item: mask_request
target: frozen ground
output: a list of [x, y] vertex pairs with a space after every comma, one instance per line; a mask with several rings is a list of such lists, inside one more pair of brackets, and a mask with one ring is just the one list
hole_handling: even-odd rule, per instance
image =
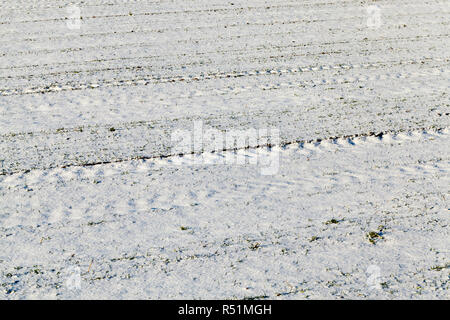
[[[450, 253], [449, 220], [450, 167], [449, 46], [450, 3], [446, 1], [284, 1], [252, 1], [184, 0], [140, 1], [100, 0], [66, 3], [43, 0], [1, 1], [0, 23], [0, 298], [269, 298], [280, 299], [319, 298], [449, 298]], [[280, 129], [280, 138], [271, 149], [245, 140], [236, 151], [211, 152], [215, 146], [204, 142], [198, 154], [179, 156], [173, 149], [173, 134], [180, 131], [195, 134], [195, 123], [224, 132], [248, 129]], [[264, 163], [275, 164], [275, 171], [264, 174]], [[234, 163], [237, 155], [248, 160], [246, 164]]]

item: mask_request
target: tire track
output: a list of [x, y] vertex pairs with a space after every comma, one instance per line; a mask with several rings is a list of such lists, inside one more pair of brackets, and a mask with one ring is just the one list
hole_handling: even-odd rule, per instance
[[[171, 77], [166, 77], [152, 76], [133, 79], [109, 80], [102, 80], [87, 84], [85, 83], [70, 83], [56, 84], [40, 87], [21, 88], [11, 89], [0, 89], [0, 96], [7, 96], [31, 94], [41, 94], [53, 92], [70, 91], [90, 89], [94, 89], [102, 87], [107, 87], [130, 86], [167, 83], [182, 82], [190, 82], [210, 80], [230, 78], [237, 78], [249, 76], [274, 75], [292, 74], [306, 72], [312, 72], [326, 70], [345, 70], [361, 68], [374, 68], [387, 66], [385, 63], [367, 63], [369, 64], [355, 65], [347, 64], [333, 65], [311, 66], [286, 69], [266, 69], [240, 72], [236, 71], [230, 72], [223, 72], [195, 75]], [[299, 81], [293, 86], [313, 86], [327, 84], [334, 84], [365, 81], [377, 80], [377, 78], [371, 78], [369, 75], [352, 80], [348, 80], [344, 78], [330, 80], [328, 79], [322, 79], [310, 81]], [[389, 73], [381, 79], [395, 78], [420, 77], [431, 75], [447, 74], [448, 70], [440, 70], [436, 69], [428, 72], [415, 72], [408, 74], [402, 74], [392, 75]], [[410, 60], [399, 62], [398, 65], [416, 64], [420, 64], [424, 61]], [[432, 61], [447, 62], [449, 59], [433, 58]], [[286, 83], [288, 86], [292, 83]]]
[[[193, 10], [186, 10], [182, 11], [176, 10], [171, 11], [147, 12], [141, 12], [133, 13], [134, 16], [146, 16], [169, 15], [185, 14], [194, 15], [201, 13], [212, 13], [233, 12], [252, 11], [265, 10], [288, 9], [301, 7], [303, 6], [297, 2], [283, 5], [269, 5], [246, 7], [237, 7], [229, 8], [225, 7], [215, 8], [209, 8]], [[5, 25], [27, 23], [52, 22], [65, 21], [69, 19], [66, 17], [57, 17], [59, 18], [38, 19], [14, 21], [6, 21], [0, 22], [0, 25]], [[129, 13], [124, 13], [122, 14], [97, 15], [85, 16], [82, 17], [86, 20], [101, 19], [126, 18], [130, 17]], [[385, 5], [385, 8], [391, 11], [402, 10], [420, 7], [427, 8], [427, 5], [415, 5], [411, 6], [404, 6], [400, 7], [392, 6], [388, 9]], [[414, 15], [422, 15], [442, 13], [442, 8], [440, 11], [430, 12], [415, 12]], [[354, 7], [356, 11], [362, 12], [361, 7]], [[333, 21], [340, 21], [341, 18], [337, 19]], [[356, 17], [352, 17], [353, 20]], [[332, 18], [328, 21], [332, 21]]]
[[[18, 39], [14, 36], [14, 41], [21, 42], [32, 42], [45, 40], [72, 39], [76, 39], [88, 37], [95, 37], [111, 35], [117, 36], [143, 33], [146, 34], [152, 33], [159, 34], [169, 32], [189, 31], [212, 30], [210, 29], [245, 27], [247, 28], [256, 26], [265, 27], [276, 27], [277, 25], [281, 25], [285, 26], [290, 25], [302, 26], [302, 24], [309, 24], [314, 23], [329, 22], [329, 19], [300, 19], [302, 20], [274, 21], [261, 23], [255, 22], [228, 23], [221, 25], [217, 24], [192, 27], [188, 26], [171, 28], [147, 29], [141, 29], [126, 31], [116, 31], [89, 33], [73, 34], [65, 34], [58, 36], [48, 36], [29, 38], [24, 38]], [[434, 19], [417, 25], [412, 25], [413, 26], [448, 25], [449, 22], [442, 21], [436, 22], [436, 13], [431, 14]], [[349, 21], [361, 19], [358, 15], [353, 17], [337, 19], [340, 21]], [[402, 17], [408, 17], [411, 15], [403, 14], [388, 17], [396, 21]], [[397, 29], [400, 24], [389, 25], [384, 27], [385, 30], [392, 30]], [[135, 27], [137, 23], [129, 23], [125, 24], [120, 24], [122, 30], [125, 27]], [[147, 23], [139, 23], [139, 27], [154, 24], [151, 22]], [[331, 31], [341, 30], [344, 28], [342, 27], [328, 29]], [[36, 34], [41, 34], [41, 32], [35, 32], [37, 33], [20, 34], [25, 36]], [[0, 40], [0, 43], [10, 43], [10, 39], [6, 40]], [[361, 31], [362, 29], [355, 24], [355, 30]], [[5, 36], [11, 32], [7, 32], [0, 35]], [[416, 22], [417, 20], [412, 21]]]
[[[357, 51], [353, 50], [346, 51], [338, 48], [334, 51], [326, 51], [322, 48], [317, 48], [316, 52], [294, 53], [291, 51], [280, 51], [275, 54], [261, 56], [256, 54], [263, 54], [267, 51], [273, 50], [273, 48], [262, 47], [258, 47], [253, 49], [239, 49], [189, 53], [173, 53], [166, 56], [160, 55], [156, 55], [133, 57], [122, 57], [107, 59], [96, 59], [81, 61], [66, 62], [47, 64], [41, 64], [14, 66], [2, 68], [0, 70], [10, 70], [40, 68], [46, 68], [60, 66], [80, 66], [94, 63], [99, 64], [104, 64], [108, 62], [142, 60], [150, 60], [149, 62], [159, 61], [164, 61], [163, 69], [170, 70], [175, 70], [181, 64], [167, 64], [167, 56], [194, 58], [198, 59], [199, 56], [207, 56], [202, 61], [201, 66], [212, 65], [217, 58], [213, 55], [226, 57], [229, 53], [244, 53], [247, 55], [239, 55], [239, 62], [265, 62], [276, 59], [286, 59], [291, 60], [298, 57], [311, 57], [337, 54], [350, 56], [355, 55], [361, 56], [365, 53], [375, 53], [384, 52], [387, 48], [375, 48], [377, 49], [362, 48]], [[49, 76], [104, 72], [109, 71], [131, 71], [156, 70], [161, 66], [157, 65], [145, 65], [141, 63], [138, 65], [125, 66], [121, 63], [121, 67], [108, 67], [87, 69], [57, 70], [52, 72], [33, 74], [28, 73], [24, 74], [0, 75], [0, 79], [23, 79], [42, 78]], [[184, 68], [191, 66], [200, 65], [200, 62], [194, 60], [193, 62], [186, 61], [182, 64]], [[422, 57], [422, 63], [435, 59], [447, 59], [444, 57]], [[395, 48], [395, 52], [412, 50], [410, 46]], [[287, 45], [289, 46], [278, 46], [278, 49], [293, 49], [298, 46]], [[427, 51], [422, 42], [421, 48]], [[388, 62], [397, 63], [397, 59]]]
[[[15, 52], [14, 54], [2, 53], [0, 56], [5, 57], [13, 57], [23, 55], [31, 55], [55, 53], [61, 53], [76, 52], [94, 50], [96, 51], [106, 49], [116, 49], [134, 47], [144, 48], [154, 46], [154, 44], [146, 42], [138, 42], [134, 43], [130, 43], [118, 45], [98, 46], [72, 47], [61, 49], [46, 49]], [[450, 34], [433, 34], [431, 35], [418, 35], [411, 37], [392, 37], [394, 38], [383, 37], [375, 39], [370, 39], [366, 38], [354, 41], [350, 40], [346, 40], [327, 42], [311, 42], [304, 44], [298, 44], [285, 46], [286, 47], [297, 47], [320, 46], [325, 45], [348, 44], [348, 45], [362, 43], [367, 43], [387, 41], [420, 41], [420, 39], [436, 39], [447, 38]], [[271, 33], [267, 34], [265, 33], [249, 35], [245, 37], [269, 36], [273, 37], [285, 34], [284, 31], [280, 33]], [[198, 39], [193, 39], [176, 41], [177, 44], [186, 43], [191, 43], [199, 41], [209, 41], [212, 39], [205, 39], [202, 38]], [[232, 36], [227, 38], [219, 36], [218, 38], [214, 38], [215, 40], [234, 39], [240, 39], [245, 36]], [[277, 49], [283, 46], [281, 45], [271, 44], [272, 47]]]
[[[201, 13], [209, 13], [232, 12], [238, 12], [244, 10], [252, 11], [255, 10], [270, 10], [284, 8], [294, 8], [300, 6], [297, 4], [291, 4], [289, 5], [276, 5], [247, 7], [231, 8], [216, 8], [195, 10], [173, 11], [152, 12], [148, 12], [134, 13], [133, 16], [145, 16], [166, 15], [189, 14], [193, 15]], [[11, 21], [6, 21], [0, 22], [0, 25], [16, 24], [25, 23], [49, 22], [56, 21], [65, 21], [69, 19], [65, 16], [64, 18], [38, 19], [33, 20]], [[117, 14], [94, 16], [83, 16], [83, 20], [98, 19], [104, 19], [125, 17], [129, 18], [131, 16], [127, 13], [128, 14]]]

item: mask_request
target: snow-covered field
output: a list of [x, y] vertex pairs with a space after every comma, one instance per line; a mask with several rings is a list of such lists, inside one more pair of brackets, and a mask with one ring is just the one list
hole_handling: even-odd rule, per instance
[[[320, 298], [449, 299], [450, 259], [449, 201], [450, 187], [450, 132], [449, 1], [261, 0], [94, 0], [90, 1], [0, 0], [0, 299], [36, 298], [151, 298], [224, 298], [315, 299]], [[230, 145], [229, 134], [239, 136]]]

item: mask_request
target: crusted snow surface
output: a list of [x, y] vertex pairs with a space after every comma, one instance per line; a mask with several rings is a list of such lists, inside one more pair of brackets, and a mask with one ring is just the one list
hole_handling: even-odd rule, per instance
[[[257, 0], [222, 1], [218, 0], [105, 0], [58, 2], [47, 0], [0, 0], [0, 267], [0, 299], [44, 298], [55, 299], [123, 298], [332, 299], [449, 299], [450, 257], [449, 211], [450, 175], [449, 39], [450, 7], [449, 1]], [[201, 138], [207, 129], [222, 137], [231, 132], [277, 132], [275, 139], [243, 139], [233, 147], [218, 148], [207, 139], [196, 145], [199, 123]], [[174, 135], [192, 138], [192, 149], [174, 150]]]
[[[280, 168], [276, 175], [264, 176], [255, 164], [231, 165], [219, 163], [224, 154], [197, 155], [156, 160], [141, 160], [85, 167], [55, 168], [1, 177], [1, 239], [2, 297], [91, 298], [338, 298], [448, 298], [448, 266], [449, 245], [448, 213], [450, 132], [415, 132], [393, 135], [324, 141], [317, 143], [295, 144], [282, 148], [275, 147], [264, 152], [280, 154]], [[80, 286], [74, 289], [67, 286], [67, 271], [75, 267], [80, 273]], [[209, 158], [207, 165], [195, 161], [197, 156]], [[247, 158], [255, 155], [254, 151], [246, 151]]]

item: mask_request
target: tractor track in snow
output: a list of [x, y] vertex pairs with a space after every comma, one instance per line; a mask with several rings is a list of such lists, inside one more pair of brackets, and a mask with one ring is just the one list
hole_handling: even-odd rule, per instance
[[103, 161], [99, 161], [63, 164], [54, 166], [44, 167], [37, 167], [28, 169], [16, 170], [12, 170], [8, 171], [4, 169], [0, 170], [0, 175], [11, 175], [19, 173], [25, 173], [35, 169], [42, 170], [48, 170], [56, 168], [87, 167], [115, 163], [119, 163], [137, 160], [150, 160], [161, 159], [180, 158], [191, 155], [200, 155], [205, 153], [212, 154], [216, 154], [226, 152], [236, 152], [242, 150], [254, 150], [264, 148], [268, 148], [279, 147], [284, 148], [288, 146], [298, 144], [302, 149], [304, 144], [312, 145], [316, 147], [322, 142], [336, 143], [336, 141], [347, 141], [350, 145], [354, 145], [353, 140], [356, 138], [368, 138], [373, 137], [382, 140], [384, 136], [389, 135], [394, 137], [400, 134], [406, 134], [410, 135], [415, 132], [422, 132], [426, 133], [427, 131], [439, 133], [448, 132], [448, 127], [438, 128], [432, 127], [430, 128], [410, 129], [398, 130], [394, 131], [390, 130], [382, 132], [377, 132], [357, 133], [348, 135], [302, 140], [296, 140], [285, 142], [277, 145], [269, 142], [264, 144], [248, 145], [231, 148], [224, 148], [220, 150], [205, 151], [197, 152], [193, 151], [189, 153], [170, 153], [154, 155], [140, 156], [134, 156], [126, 158], [110, 159]]
[[[168, 32], [191, 32], [195, 31], [217, 29], [218, 35], [223, 37], [222, 28], [250, 28], [255, 26], [262, 27], [276, 27], [277, 25], [284, 26], [292, 25], [295, 27], [302, 27], [304, 23], [305, 25], [324, 22], [329, 22], [329, 19], [321, 19], [309, 20], [303, 19], [301, 20], [283, 20], [267, 22], [252, 22], [228, 24], [220, 25], [216, 24], [192, 27], [184, 27], [149, 29], [142, 29], [143, 26], [152, 25], [151, 22], [139, 24], [139, 29], [133, 29], [129, 31], [117, 31], [99, 32], [72, 34], [50, 35], [46, 35], [39, 37], [13, 38], [17, 42], [30, 42], [46, 40], [57, 40], [80, 39], [88, 37], [109, 36], [144, 34], [153, 34], [151, 33], [162, 34]], [[449, 22], [431, 20], [413, 26], [417, 28], [427, 26], [444, 26], [449, 24]], [[1, 34], [3, 38], [0, 43], [8, 43], [12, 39], [5, 39], [5, 36], [12, 32]], [[399, 28], [402, 24], [398, 24], [387, 26], [388, 30], [394, 30]], [[128, 27], [135, 28], [135, 23], [121, 24], [122, 28]], [[358, 18], [358, 16], [353, 17], [342, 18], [338, 21], [347, 20], [351, 21]], [[41, 35], [41, 33], [23, 33], [21, 36]], [[329, 31], [343, 31], [343, 27], [337, 28], [330, 28]], [[363, 31], [363, 27], [355, 26], [355, 30], [359, 32]], [[391, 18], [396, 18], [406, 17], [409, 15], [396, 15]], [[294, 33], [291, 31], [282, 33], [286, 35], [290, 35]], [[246, 33], [235, 36], [243, 37]], [[436, 12], [429, 14], [434, 17]], [[438, 12], [442, 14], [446, 13]], [[245, 31], [245, 29], [240, 31]], [[196, 41], [201, 41], [197, 39]]]
[[[83, 3], [83, 7], [92, 7], [115, 6], [123, 6], [131, 4], [140, 4], [144, 1], [146, 5], [161, 4], [172, 2], [176, 2], [176, 0], [160, 0], [156, 1], [138, 0], [127, 0], [125, 4], [122, 0], [122, 2], [106, 2], [95, 4], [91, 4]], [[38, 10], [47, 9], [60, 9], [64, 7], [60, 5], [59, 6], [47, 5], [49, 6], [29, 7], [21, 6], [19, 7], [5, 6], [5, 9], [12, 10], [34, 9], [40, 9]], [[303, 5], [308, 6], [325, 6], [334, 5], [336, 2], [331, 2], [303, 2]], [[346, 1], [342, 0], [339, 4], [345, 3], [346, 4], [352, 4], [353, 0], [348, 0]], [[194, 3], [197, 0], [183, 0], [182, 2]], [[26, 1], [25, 4], [29, 4], [31, 2]]]
[[[99, 81], [92, 83], [65, 83], [40, 87], [9, 89], [0, 89], [0, 96], [6, 96], [30, 94], [40, 94], [52, 92], [68, 91], [99, 88], [105, 87], [129, 86], [181, 82], [190, 82], [219, 79], [274, 75], [292, 74], [328, 70], [345, 70], [363, 68], [374, 68], [386, 66], [385, 62], [379, 63], [370, 63], [359, 65], [344, 64], [334, 65], [309, 66], [287, 69], [267, 69], [247, 71], [241, 71], [225, 72], [186, 76], [164, 77], [142, 77], [135, 79], [107, 80]], [[302, 87], [303, 86], [314, 86], [328, 84], [335, 84], [352, 82], [356, 83], [366, 81], [379, 80], [393, 78], [407, 78], [422, 77], [431, 75], [440, 76], [447, 74], [450, 71], [436, 68], [428, 71], [405, 73], [378, 75], [374, 77], [367, 76], [362, 74], [358, 77], [330, 79], [316, 79], [308, 81], [288, 82], [275, 85], [277, 87], [286, 85]], [[419, 61], [411, 60], [398, 62], [397, 65], [419, 64], [423, 64], [426, 60]], [[450, 59], [432, 58], [431, 61], [448, 62]], [[111, 71], [116, 69], [99, 69], [91, 72]], [[267, 89], [272, 87], [264, 86], [259, 88]], [[144, 69], [141, 67], [137, 67], [133, 70]], [[246, 87], [242, 89], [251, 89], [254, 87]], [[446, 67], [446, 64], [439, 67]], [[122, 68], [115, 70], [124, 70]], [[68, 74], [68, 71], [63, 74]]]

